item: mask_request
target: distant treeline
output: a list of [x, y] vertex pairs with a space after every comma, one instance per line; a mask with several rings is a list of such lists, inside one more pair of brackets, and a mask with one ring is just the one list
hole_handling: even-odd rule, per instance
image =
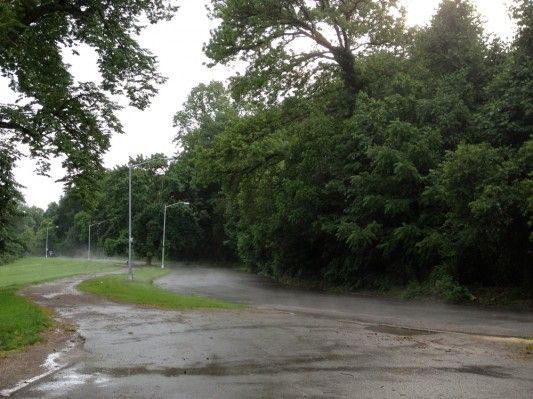
[[[221, 21], [204, 50], [215, 64], [243, 60], [247, 63], [246, 72], [231, 79], [228, 86], [217, 81], [197, 86], [176, 116], [178, 159], [169, 163], [154, 155], [153, 161], [133, 172], [134, 244], [136, 255], [150, 259], [160, 254], [163, 205], [186, 200], [190, 205], [168, 209], [168, 256], [175, 259], [239, 260], [258, 272], [280, 278], [309, 279], [352, 289], [363, 287], [386, 288], [394, 285], [427, 284], [437, 293], [455, 301], [467, 296], [466, 285], [533, 287], [533, 265], [531, 253], [533, 213], [533, 5], [529, 0], [516, 1], [511, 9], [518, 31], [510, 44], [485, 35], [478, 14], [468, 1], [444, 0], [427, 28], [407, 29], [393, 1], [256, 1], [214, 0], [213, 15]], [[127, 165], [106, 171], [91, 192], [74, 187], [44, 214], [57, 225], [61, 251], [67, 252], [86, 244], [88, 222], [108, 221], [95, 230], [95, 244], [108, 255], [124, 255], [127, 247]]]

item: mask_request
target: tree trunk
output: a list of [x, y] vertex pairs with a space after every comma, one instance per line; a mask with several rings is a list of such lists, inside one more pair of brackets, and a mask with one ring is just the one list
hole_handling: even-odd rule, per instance
[[361, 88], [361, 83], [355, 69], [355, 57], [350, 51], [343, 48], [336, 48], [334, 52], [334, 56], [335, 60], [341, 68], [342, 75], [346, 88], [355, 95]]

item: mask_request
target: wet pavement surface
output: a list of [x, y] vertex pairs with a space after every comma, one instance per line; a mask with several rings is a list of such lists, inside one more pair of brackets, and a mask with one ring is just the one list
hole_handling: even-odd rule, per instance
[[[84, 341], [58, 360], [59, 371], [17, 392], [12, 396], [23, 398], [402, 398], [450, 398], [533, 398], [533, 362], [521, 340], [455, 333], [406, 328], [405, 323], [395, 326], [390, 323], [392, 316], [375, 314], [358, 318], [355, 309], [341, 308], [342, 314], [319, 305], [323, 294], [302, 293], [305, 303], [297, 302], [295, 291], [285, 295], [279, 287], [265, 286], [252, 300], [244, 296], [254, 288], [238, 282], [253, 277], [219, 269], [180, 269], [161, 279], [158, 284], [178, 291], [201, 292], [208, 289], [210, 281], [217, 282], [209, 292], [222, 291], [219, 297], [262, 304], [257, 307], [236, 311], [169, 311], [118, 304], [77, 292], [74, 288], [80, 278], [72, 278], [29, 288], [28, 295], [42, 304], [54, 308], [63, 317], [75, 325]], [[260, 302], [270, 289], [276, 292], [276, 300]], [[203, 276], [209, 270], [218, 270], [219, 276]], [[494, 320], [489, 316], [484, 322], [488, 328]], [[303, 307], [314, 296], [314, 306]], [[476, 324], [481, 325], [484, 319], [478, 314]], [[348, 301], [342, 296], [332, 296], [335, 300]], [[231, 292], [231, 284], [237, 284], [237, 292]], [[521, 324], [510, 316], [512, 323]], [[223, 283], [223, 277], [232, 283]]]
[[178, 292], [211, 296], [237, 302], [259, 305], [279, 306], [284, 308], [291, 307], [303, 310], [324, 311], [346, 317], [352, 317], [365, 322], [388, 324], [415, 328], [454, 332], [461, 332], [494, 336], [515, 337], [533, 337], [533, 312], [514, 312], [480, 309], [472, 307], [434, 303], [428, 303], [353, 295], [340, 295], [304, 290], [288, 289], [265, 277], [219, 268], [197, 267], [182, 267], [174, 269], [172, 273], [157, 281], [160, 287]]

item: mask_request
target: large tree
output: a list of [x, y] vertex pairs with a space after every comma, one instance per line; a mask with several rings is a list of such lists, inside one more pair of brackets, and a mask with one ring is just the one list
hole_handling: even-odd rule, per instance
[[483, 27], [477, 10], [469, 0], [443, 0], [440, 5], [429, 26], [421, 32], [416, 41], [418, 49], [418, 55], [424, 62], [434, 77], [438, 77], [463, 72], [469, 82], [481, 84], [486, 76], [486, 68], [483, 64], [487, 49], [485, 44]]
[[[17, 101], [9, 103], [0, 102], [0, 149], [10, 146], [15, 154], [21, 143], [28, 146], [32, 157], [39, 159], [41, 172], [47, 172], [49, 156], [65, 155], [63, 165], [67, 174], [65, 180], [69, 182], [81, 178], [91, 179], [99, 168], [102, 154], [109, 146], [110, 134], [123, 131], [115, 112], [120, 108], [108, 95], [125, 95], [132, 106], [142, 109], [147, 107], [150, 99], [157, 91], [156, 86], [165, 80], [158, 72], [156, 58], [137, 43], [135, 36], [139, 34], [145, 24], [171, 18], [176, 10], [172, 0], [9, 0], [0, 3], [0, 76], [8, 79], [10, 88], [18, 95]], [[71, 74], [64, 55], [70, 52], [74, 54], [83, 46], [92, 48], [96, 54], [96, 61], [101, 77], [101, 82], [79, 82]]]
[[257, 99], [257, 93], [268, 94], [268, 100], [276, 99], [278, 95], [307, 87], [309, 82], [314, 82], [321, 72], [334, 70], [339, 72], [344, 85], [352, 92], [361, 89], [361, 78], [355, 67], [356, 56], [373, 51], [392, 47], [401, 40], [404, 28], [403, 11], [397, 0], [308, 0], [212, 0], [211, 16], [221, 21], [205, 48], [206, 54], [216, 63], [225, 63], [243, 59], [248, 65], [245, 75], [234, 78], [235, 94], [252, 94], [251, 98]]

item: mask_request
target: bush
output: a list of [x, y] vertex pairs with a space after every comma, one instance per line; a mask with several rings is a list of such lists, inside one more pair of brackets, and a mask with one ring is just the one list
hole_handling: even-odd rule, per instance
[[473, 300], [473, 297], [466, 287], [459, 284], [450, 274], [445, 266], [438, 266], [434, 271], [430, 279], [430, 283], [432, 286], [434, 294], [439, 297], [444, 299], [448, 302], [455, 303], [461, 303]]
[[410, 299], [427, 296], [431, 294], [430, 286], [426, 283], [422, 283], [422, 284], [417, 281], [410, 281], [406, 287], [402, 295], [403, 299]]

